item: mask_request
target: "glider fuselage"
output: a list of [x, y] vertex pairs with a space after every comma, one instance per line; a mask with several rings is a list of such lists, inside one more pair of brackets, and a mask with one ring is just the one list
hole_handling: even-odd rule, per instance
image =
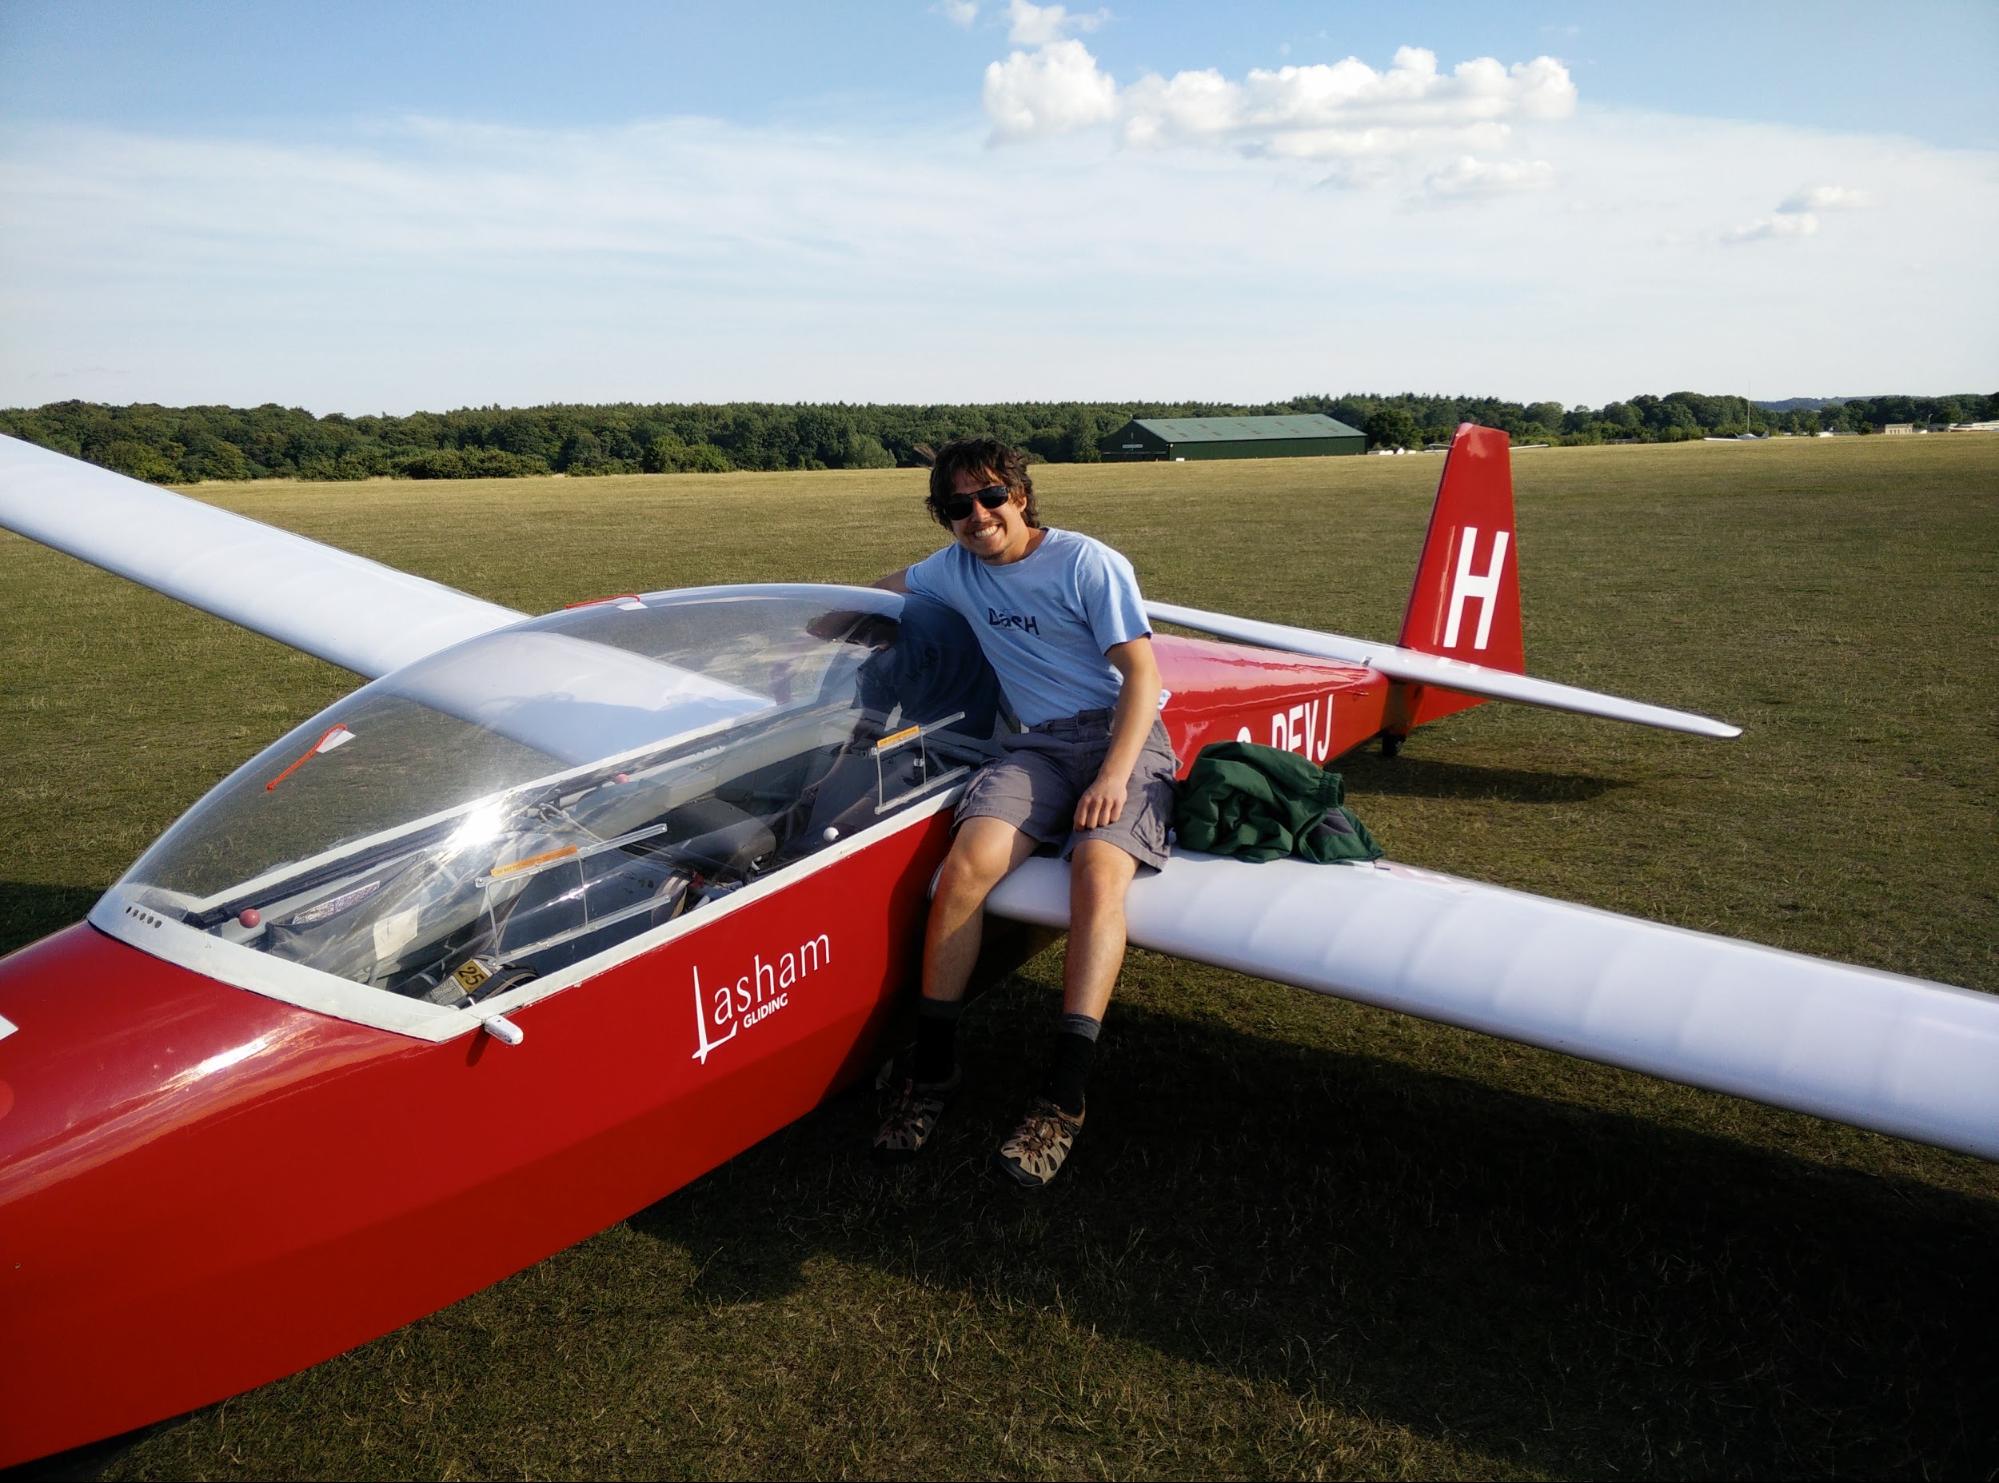
[[[5, 1039], [0, 1101], [0, 1355], [0, 1466], [168, 1417], [315, 1363], [474, 1292], [648, 1205], [783, 1127], [871, 1069], [897, 1005], [912, 993], [928, 884], [948, 845], [950, 789], [835, 848], [805, 858], [681, 918], [676, 933], [507, 1014], [523, 1043], [510, 1046], [474, 1027], [448, 1038], [418, 1039], [229, 985], [148, 951], [143, 920], [122, 941], [81, 923], [0, 961], [0, 1012], [18, 1029]], [[1360, 667], [1165, 635], [1157, 640], [1169, 732], [1184, 766], [1207, 743], [1245, 737], [1329, 761], [1380, 731], [1389, 682]], [[1049, 939], [1047, 933], [995, 922], [982, 972], [1004, 973]]]

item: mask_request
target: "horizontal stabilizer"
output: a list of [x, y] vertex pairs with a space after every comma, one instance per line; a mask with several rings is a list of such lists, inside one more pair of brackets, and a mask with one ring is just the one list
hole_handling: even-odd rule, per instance
[[0, 436], [0, 526], [372, 680], [465, 639], [519, 621], [524, 615], [430, 581], [11, 437]]
[[[1333, 866], [1286, 859], [1259, 864], [1176, 851], [1164, 872], [1134, 883], [1127, 900], [1129, 940], [1134, 945], [1999, 1161], [1999, 997], [1685, 930], [1399, 865]], [[1068, 926], [1069, 869], [1056, 859], [1034, 857], [988, 897], [989, 912], [1038, 925]]]
[[1144, 606], [1150, 618], [1212, 635], [1283, 651], [1311, 655], [1369, 667], [1401, 683], [1432, 686], [1488, 698], [1501, 699], [1716, 738], [1739, 737], [1742, 728], [1692, 713], [1621, 698], [1472, 663], [1377, 642], [1151, 601]]

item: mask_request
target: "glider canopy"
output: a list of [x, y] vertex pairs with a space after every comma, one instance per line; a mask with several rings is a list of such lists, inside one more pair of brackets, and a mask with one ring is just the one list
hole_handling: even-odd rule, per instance
[[[281, 738], [214, 789], [143, 855], [92, 916], [132, 925], [131, 906], [162, 921], [167, 939], [204, 935], [204, 969], [270, 992], [291, 965], [428, 1004], [454, 1007], [491, 972], [542, 977], [563, 971], [940, 791], [985, 753], [997, 723], [997, 687], [964, 623], [938, 606], [870, 589], [764, 586], [614, 598], [514, 625], [464, 642], [372, 682]], [[144, 945], [159, 951], [163, 929], [150, 928]]]

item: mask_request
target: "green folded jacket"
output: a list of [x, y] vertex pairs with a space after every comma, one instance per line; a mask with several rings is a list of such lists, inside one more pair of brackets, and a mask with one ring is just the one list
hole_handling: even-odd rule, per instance
[[1200, 753], [1176, 798], [1175, 825], [1179, 844], [1189, 849], [1259, 862], [1294, 855], [1323, 863], [1379, 859], [1385, 853], [1343, 801], [1343, 779], [1294, 753], [1243, 741], [1211, 744]]

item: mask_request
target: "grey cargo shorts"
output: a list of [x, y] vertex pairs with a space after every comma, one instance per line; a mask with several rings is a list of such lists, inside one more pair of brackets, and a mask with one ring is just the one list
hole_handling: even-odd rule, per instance
[[1043, 845], [1059, 845], [1065, 860], [1085, 840], [1104, 840], [1128, 852], [1145, 871], [1162, 869], [1168, 857], [1167, 831], [1173, 814], [1175, 776], [1179, 767], [1162, 722], [1155, 720], [1130, 778], [1125, 808], [1114, 823], [1087, 831], [1074, 829], [1074, 812], [1081, 795], [1096, 778], [1110, 745], [1111, 710], [1101, 709], [1047, 722], [1002, 738], [1003, 755], [985, 764], [972, 780], [955, 813], [956, 825], [975, 817], [993, 817], [1012, 825]]

